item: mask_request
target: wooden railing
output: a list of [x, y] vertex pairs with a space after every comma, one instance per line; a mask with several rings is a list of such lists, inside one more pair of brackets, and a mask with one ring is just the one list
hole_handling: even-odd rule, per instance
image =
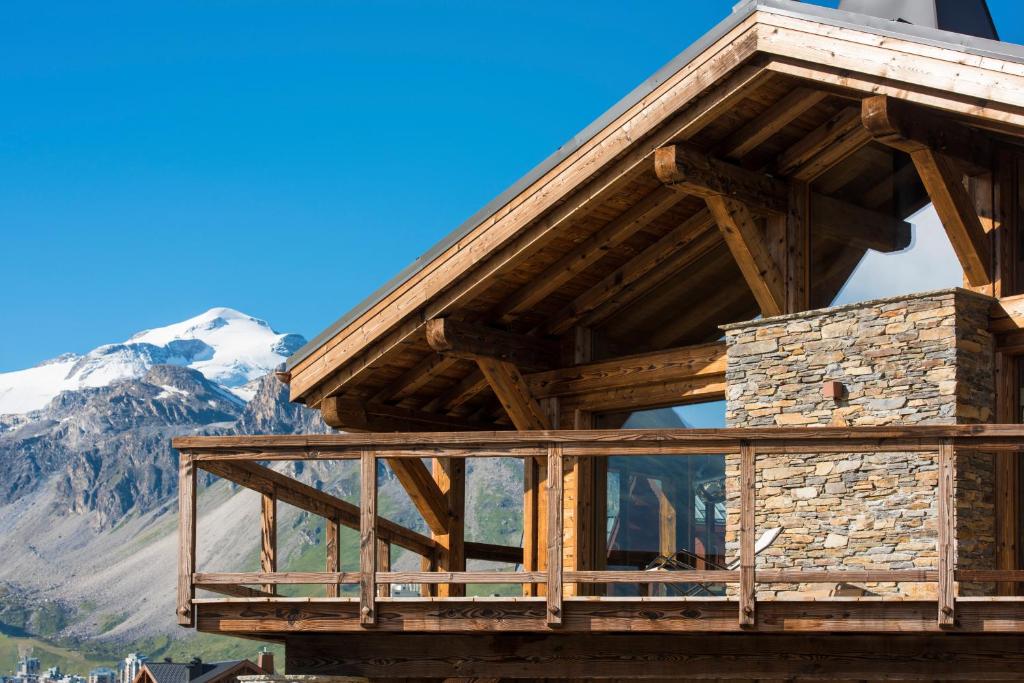
[[[174, 445], [181, 453], [180, 484], [180, 555], [177, 608], [179, 624], [194, 624], [195, 590], [204, 589], [239, 598], [274, 601], [279, 584], [324, 584], [335, 598], [344, 584], [359, 585], [359, 622], [370, 627], [377, 621], [377, 601], [390, 584], [544, 584], [546, 588], [544, 621], [548, 627], [559, 627], [565, 615], [565, 584], [674, 583], [737, 583], [738, 624], [747, 628], [757, 624], [756, 584], [773, 583], [923, 582], [936, 584], [936, 622], [942, 629], [955, 626], [957, 610], [956, 582], [1024, 582], [1024, 570], [961, 570], [956, 569], [954, 477], [957, 451], [1020, 452], [1024, 447], [1024, 427], [1011, 425], [901, 427], [573, 431], [401, 434], [352, 434], [315, 436], [193, 437], [175, 439]], [[438, 549], [434, 540], [377, 515], [377, 464], [380, 459], [507, 457], [546, 459], [549, 472], [562, 472], [565, 457], [704, 455], [711, 453], [738, 453], [740, 466], [739, 570], [731, 571], [650, 572], [640, 571], [565, 571], [561, 561], [550, 561], [545, 571], [394, 572], [382, 564], [381, 545], [394, 544], [429, 558]], [[931, 453], [938, 459], [936, 569], [882, 570], [759, 570], [754, 566], [757, 456], [775, 454], [883, 453], [887, 452]], [[199, 468], [261, 493], [265, 502], [283, 501], [324, 517], [330, 523], [360, 530], [359, 572], [340, 572], [336, 564], [324, 572], [276, 572], [276, 552], [264, 552], [260, 573], [196, 573], [196, 472]], [[359, 459], [360, 465], [360, 506], [356, 506], [258, 464], [262, 461]], [[563, 476], [547, 476], [547, 530], [562, 530]], [[466, 556], [517, 561], [522, 549], [466, 543]], [[547, 558], [563, 557], [563, 533], [548, 533]], [[273, 516], [273, 505], [264, 505], [264, 537]]]

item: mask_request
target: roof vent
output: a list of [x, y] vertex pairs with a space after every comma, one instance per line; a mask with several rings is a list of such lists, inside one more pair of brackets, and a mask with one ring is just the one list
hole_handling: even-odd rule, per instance
[[839, 9], [851, 12], [969, 35], [994, 40], [999, 40], [997, 32], [985, 0], [840, 0]]

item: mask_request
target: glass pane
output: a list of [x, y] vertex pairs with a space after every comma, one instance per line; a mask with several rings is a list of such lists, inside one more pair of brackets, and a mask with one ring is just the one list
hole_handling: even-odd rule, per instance
[[[607, 495], [607, 568], [633, 570], [665, 565], [678, 570], [719, 568], [724, 562], [725, 509], [724, 454], [688, 456], [612, 456], [608, 458]], [[724, 428], [725, 402], [715, 402], [605, 416], [601, 421], [603, 427], [630, 429], [686, 428]], [[714, 587], [683, 584], [669, 586], [613, 584], [608, 586], [609, 595], [668, 595], [717, 592]]]

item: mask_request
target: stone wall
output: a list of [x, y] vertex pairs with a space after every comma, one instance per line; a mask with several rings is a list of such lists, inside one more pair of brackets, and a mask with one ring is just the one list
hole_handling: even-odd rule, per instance
[[[974, 423], [989, 421], [994, 411], [993, 342], [986, 328], [991, 299], [958, 289], [862, 303], [727, 326], [727, 424], [731, 427]], [[756, 528], [785, 527], [776, 543], [757, 559], [758, 568], [904, 569], [936, 567], [937, 462], [934, 454], [914, 453], [854, 454], [758, 457]], [[992, 567], [993, 535], [991, 458], [960, 453], [956, 480], [958, 545], [961, 567]], [[759, 594], [781, 597], [822, 593], [934, 595], [934, 584], [835, 586], [759, 586]], [[739, 497], [737, 456], [728, 456], [726, 470], [728, 497], [727, 549], [731, 556], [738, 554]], [[840, 381], [845, 389], [836, 400], [823, 395], [826, 381]]]

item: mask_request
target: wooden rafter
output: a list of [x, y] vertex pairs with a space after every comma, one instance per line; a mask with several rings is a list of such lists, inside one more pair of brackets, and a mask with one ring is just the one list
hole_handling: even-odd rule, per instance
[[[929, 121], [927, 113], [921, 113], [926, 123], [912, 122], [918, 115], [885, 96], [878, 96], [864, 100], [862, 107], [863, 125], [880, 142], [909, 153], [963, 268], [968, 281], [972, 286], [979, 287], [992, 283], [991, 245], [975, 206], [964, 184], [964, 174], [957, 166], [954, 160], [944, 152], [927, 144], [929, 140], [943, 141], [946, 150], [954, 145], [949, 141], [956, 136], [945, 124], [943, 134], [935, 133], [930, 135], [925, 127]], [[959, 128], [964, 138], [971, 139], [966, 128]]]
[[462, 418], [449, 416], [444, 414], [380, 404], [368, 403], [357, 399], [333, 396], [322, 399], [320, 407], [323, 419], [329, 426], [348, 431], [365, 431], [376, 432], [399, 431], [469, 431], [485, 429], [495, 429], [493, 425], [473, 422]]
[[722, 156], [737, 159], [744, 157], [807, 111], [829, 96], [827, 92], [798, 86], [762, 114], [741, 127], [717, 146]]
[[400, 459], [391, 459], [386, 461], [391, 468], [396, 478], [400, 482], [433, 534], [447, 535], [449, 531], [449, 518], [448, 503], [445, 495], [439, 487], [431, 473], [420, 460]]
[[559, 347], [557, 342], [540, 337], [515, 334], [481, 325], [462, 322], [444, 318], [426, 321], [426, 336], [428, 344], [438, 353], [465, 360], [475, 360], [484, 357], [506, 361], [524, 369], [544, 369], [556, 366], [558, 361]]
[[863, 147], [871, 141], [871, 137], [862, 124], [859, 110], [852, 107], [843, 110], [781, 155], [778, 160], [777, 170], [780, 175], [787, 176], [797, 180], [810, 182]]
[[707, 205], [720, 229], [724, 238], [765, 317], [783, 314], [786, 305], [784, 277], [768, 248], [763, 233], [745, 203], [720, 195], [711, 195], [706, 198]]
[[658, 187], [653, 191], [558, 260], [503, 302], [495, 311], [497, 320], [507, 323], [553, 292], [604, 256], [608, 250], [620, 244], [663, 214], [684, 198], [681, 194], [665, 187]]
[[396, 403], [412, 395], [436, 377], [448, 370], [459, 362], [458, 358], [450, 356], [438, 356], [430, 353], [424, 360], [403, 373], [401, 377], [393, 381], [375, 394], [369, 401], [373, 403], [391, 402]]

